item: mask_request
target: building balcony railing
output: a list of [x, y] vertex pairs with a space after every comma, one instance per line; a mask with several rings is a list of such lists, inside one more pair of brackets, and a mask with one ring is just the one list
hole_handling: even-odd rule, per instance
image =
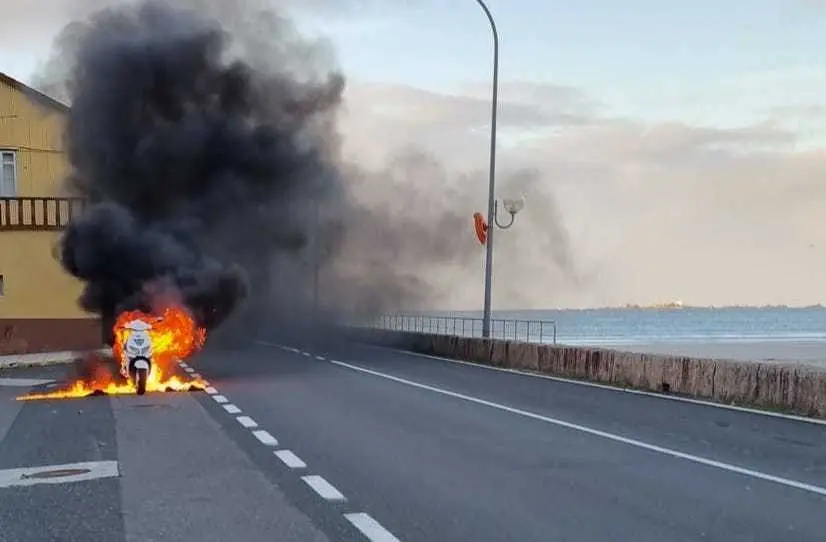
[[64, 229], [72, 219], [81, 213], [86, 203], [83, 198], [57, 197], [24, 197], [12, 198], [2, 197], [0, 201], [0, 231], [54, 231]]

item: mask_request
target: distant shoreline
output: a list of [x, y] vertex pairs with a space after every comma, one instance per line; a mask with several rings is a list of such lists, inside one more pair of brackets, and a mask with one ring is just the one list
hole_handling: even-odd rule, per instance
[[689, 309], [714, 310], [732, 309], [773, 310], [790, 310], [813, 309], [823, 309], [824, 305], [820, 304], [804, 305], [705, 305], [687, 305], [680, 303], [663, 303], [665, 304], [643, 305], [639, 305], [629, 304], [621, 306], [612, 306], [577, 309], [557, 309], [560, 310], [622, 310], [626, 309], [635, 310]]
[[[544, 308], [538, 309], [496, 309], [492, 311], [495, 319], [497, 315], [508, 314], [518, 314], [552, 312], [577, 312], [600, 311], [670, 311], [677, 312], [681, 311], [702, 310], [711, 311], [722, 310], [763, 310], [767, 311], [790, 310], [821, 310], [826, 309], [826, 305], [821, 304], [803, 305], [710, 305], [706, 306], [698, 305], [680, 305], [662, 304], [660, 305], [629, 305], [579, 308], [571, 307]], [[482, 314], [482, 309], [434, 309], [432, 310], [421, 310], [399, 311], [395, 314], [439, 316]]]

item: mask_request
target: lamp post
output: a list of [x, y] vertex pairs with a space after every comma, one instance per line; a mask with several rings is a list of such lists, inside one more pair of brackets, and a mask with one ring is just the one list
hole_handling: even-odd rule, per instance
[[312, 303], [312, 324], [314, 328], [318, 326], [319, 314], [319, 287], [320, 259], [320, 245], [319, 222], [319, 196], [315, 195], [313, 199], [313, 256], [313, 272]]
[[475, 0], [484, 12], [490, 24], [493, 38], [493, 65], [492, 88], [491, 125], [490, 143], [489, 184], [487, 221], [489, 226], [487, 231], [486, 250], [483, 323], [483, 337], [490, 338], [492, 291], [492, 275], [494, 230], [496, 223], [495, 177], [497, 116], [498, 102], [498, 80], [499, 46], [498, 32], [493, 16], [484, 0]]
[[491, 335], [492, 279], [493, 257], [493, 236], [495, 228], [506, 229], [513, 225], [516, 214], [524, 207], [525, 201], [524, 196], [518, 199], [502, 199], [503, 206], [510, 215], [510, 221], [506, 224], [500, 224], [498, 220], [498, 202], [495, 196], [496, 140], [497, 128], [498, 93], [499, 40], [497, 28], [492, 14], [484, 0], [475, 0], [484, 12], [490, 24], [493, 38], [493, 64], [491, 118], [489, 178], [488, 210], [487, 215], [486, 248], [483, 324], [482, 336], [488, 339]]

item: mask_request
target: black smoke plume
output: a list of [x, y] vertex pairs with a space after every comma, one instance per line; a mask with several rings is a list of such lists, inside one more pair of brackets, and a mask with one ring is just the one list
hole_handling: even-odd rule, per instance
[[[124, 308], [149, 308], [173, 295], [192, 309], [201, 323], [231, 337], [288, 328], [342, 315], [447, 308], [456, 297], [481, 300], [483, 249], [474, 240], [471, 213], [483, 209], [487, 176], [482, 159], [479, 171], [459, 176], [428, 152], [400, 148], [378, 167], [347, 162], [342, 155], [339, 125], [345, 81], [328, 43], [301, 36], [288, 18], [267, 0], [180, 0], [172, 7], [165, 3], [112, 1], [113, 6], [68, 24], [55, 41], [55, 51], [36, 78], [37, 86], [72, 105], [67, 134], [72, 171], [67, 187], [91, 203], [84, 214], [72, 222], [61, 243], [64, 268], [85, 283], [81, 306], [110, 319]], [[532, 273], [548, 278], [548, 253], [560, 268], [571, 268], [566, 234], [553, 205], [534, 194], [519, 223], [533, 215], [535, 223], [500, 236], [498, 269], [504, 273], [525, 267], [526, 253], [533, 263]], [[500, 172], [502, 189], [535, 192], [541, 176]], [[513, 303], [533, 300], [524, 280], [512, 282], [504, 279], [495, 283]]]
[[110, 318], [119, 311], [134, 309], [152, 310], [160, 292], [177, 295], [203, 325], [213, 328], [227, 318], [247, 296], [256, 278], [256, 269], [267, 262], [267, 256], [300, 254], [308, 245], [307, 217], [310, 204], [343, 197], [324, 120], [336, 110], [345, 83], [337, 72], [316, 80], [298, 81], [289, 71], [263, 73], [231, 54], [232, 38], [216, 22], [197, 16], [196, 12], [155, 2], [102, 10], [85, 23], [71, 25], [72, 65], [67, 86], [71, 108], [67, 132], [71, 174], [68, 186], [91, 204], [82, 216], [72, 222], [61, 241], [63, 267], [86, 284], [80, 302], [84, 309]]

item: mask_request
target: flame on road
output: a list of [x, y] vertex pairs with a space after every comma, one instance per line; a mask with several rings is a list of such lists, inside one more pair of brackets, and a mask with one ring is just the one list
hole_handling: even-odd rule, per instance
[[188, 391], [192, 389], [206, 387], [206, 382], [199, 380], [185, 380], [173, 375], [175, 365], [198, 351], [204, 344], [206, 337], [206, 331], [198, 326], [188, 311], [182, 307], [168, 306], [157, 316], [138, 311], [127, 311], [119, 315], [114, 327], [114, 340], [113, 352], [115, 359], [119, 364], [119, 374], [113, 374], [100, 365], [86, 378], [72, 382], [68, 387], [48, 393], [24, 395], [16, 399], [21, 400], [77, 398], [100, 394], [113, 395], [135, 394], [137, 390], [133, 382], [129, 380], [125, 365], [124, 345], [131, 331], [124, 327], [131, 321], [140, 320], [153, 326], [149, 332], [152, 342], [152, 368], [147, 381], [146, 392]]

